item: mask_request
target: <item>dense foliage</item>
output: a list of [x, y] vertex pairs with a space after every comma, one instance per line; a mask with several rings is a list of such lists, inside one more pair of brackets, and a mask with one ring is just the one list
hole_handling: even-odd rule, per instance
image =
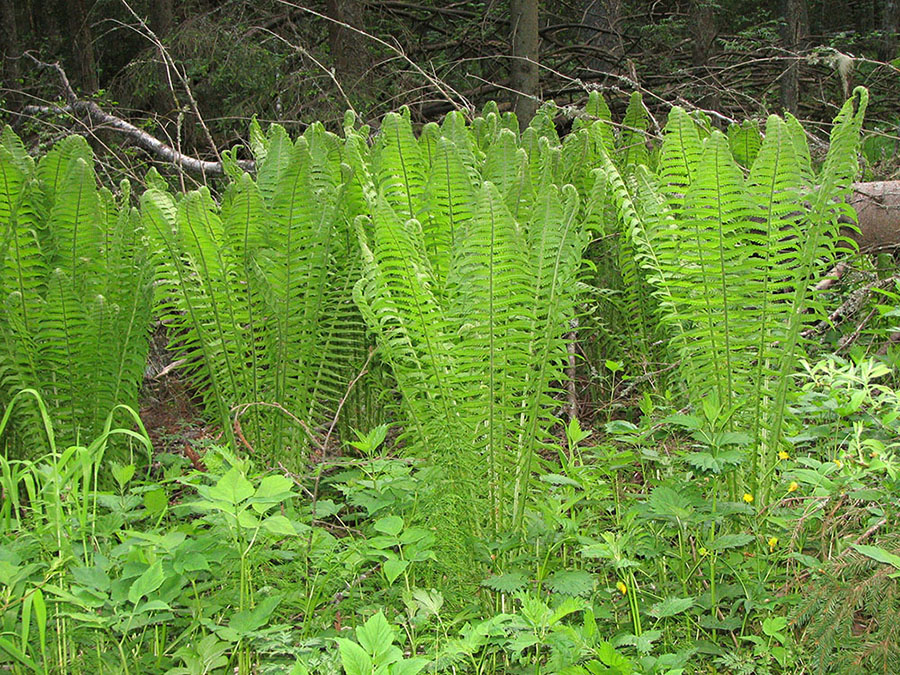
[[[246, 173], [226, 154], [226, 185], [219, 196], [205, 188], [174, 193], [153, 170], [136, 211], [127, 188], [98, 190], [83, 140], [66, 138], [36, 164], [9, 130], [0, 147], [0, 221], [4, 231], [3, 390], [0, 529], [0, 662], [14, 672], [307, 673], [720, 673], [894, 672], [899, 659], [896, 625], [898, 431], [896, 353], [833, 355], [812, 340], [827, 316], [823, 280], [838, 256], [851, 254], [837, 227], [856, 162], [868, 92], [859, 88], [837, 114], [825, 162], [814, 164], [798, 121], [770, 117], [764, 139], [752, 124], [715, 132], [707, 116], [673, 108], [660, 144], [649, 143], [650, 116], [639, 95], [632, 95], [621, 130], [597, 92], [562, 139], [547, 105], [522, 132], [515, 117], [492, 104], [470, 122], [457, 112], [415, 134], [408, 111], [387, 115], [376, 133], [347, 114], [340, 137], [315, 124], [293, 142], [282, 127], [250, 128], [256, 175]], [[155, 450], [133, 406], [147, 348], [153, 278], [156, 313], [170, 332], [176, 367], [202, 402], [207, 423], [221, 432], [179, 454]], [[612, 397], [624, 381], [636, 400], [578, 414], [583, 384]], [[897, 313], [895, 287], [884, 285], [881, 323], [866, 337], [881, 345]], [[654, 358], [675, 365], [647, 379]]]

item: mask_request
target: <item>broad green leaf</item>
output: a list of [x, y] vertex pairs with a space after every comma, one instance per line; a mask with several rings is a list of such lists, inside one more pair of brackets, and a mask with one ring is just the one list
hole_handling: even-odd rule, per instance
[[852, 548], [858, 552], [870, 558], [882, 563], [890, 565], [900, 570], [900, 556], [889, 552], [879, 546], [860, 544], [851, 544]]
[[215, 487], [208, 490], [209, 497], [222, 500], [232, 505], [237, 505], [254, 495], [254, 489], [250, 482], [237, 467], [233, 467], [218, 480]]
[[262, 527], [270, 533], [287, 537], [295, 536], [296, 532], [290, 520], [286, 517], [282, 515], [274, 515], [267, 518], [262, 521]]
[[657, 618], [664, 618], [676, 615], [685, 611], [694, 605], [694, 598], [683, 598], [671, 597], [654, 604], [649, 611], [651, 615]]
[[365, 649], [367, 653], [372, 655], [377, 663], [384, 664], [382, 657], [389, 652], [394, 640], [394, 632], [383, 613], [379, 611], [356, 629], [356, 635], [361, 646]]
[[161, 561], [157, 561], [141, 574], [131, 585], [128, 594], [129, 601], [136, 605], [141, 597], [148, 596], [160, 587], [165, 579]]
[[406, 570], [409, 565], [409, 560], [391, 559], [385, 561], [383, 564], [383, 569], [389, 584], [393, 584], [396, 579]]
[[336, 640], [339, 646], [339, 651], [342, 665], [346, 675], [372, 675], [373, 669], [373, 664], [372, 659], [360, 645], [350, 639], [342, 638], [337, 638]]
[[374, 523], [374, 529], [386, 535], [395, 537], [400, 534], [404, 524], [402, 516], [387, 516], [382, 518], [381, 518]]

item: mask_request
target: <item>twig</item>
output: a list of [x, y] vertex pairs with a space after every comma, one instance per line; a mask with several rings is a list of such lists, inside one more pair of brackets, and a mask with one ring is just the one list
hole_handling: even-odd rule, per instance
[[[60, 79], [63, 95], [67, 102], [68, 106], [26, 106], [24, 111], [30, 114], [37, 112], [51, 112], [86, 116], [94, 124], [107, 126], [131, 138], [136, 144], [165, 161], [191, 172], [206, 175], [222, 175], [224, 171], [222, 163], [203, 160], [183, 154], [165, 143], [121, 118], [106, 112], [92, 101], [79, 99], [75, 93], [62, 67], [57, 63], [50, 64], [41, 61], [27, 52], [25, 56], [35, 63], [39, 68], [55, 71]], [[245, 171], [254, 172], [257, 164], [250, 160], [237, 160], [238, 166]]]

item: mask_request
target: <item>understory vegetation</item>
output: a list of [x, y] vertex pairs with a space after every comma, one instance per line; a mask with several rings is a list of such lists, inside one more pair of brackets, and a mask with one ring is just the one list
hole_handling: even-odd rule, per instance
[[[80, 136], [62, 140], [36, 161], [8, 127], [0, 144], [0, 395], [4, 449], [0, 462], [0, 668], [17, 673], [328, 673], [404, 675], [419, 673], [649, 674], [892, 673], [900, 671], [900, 540], [898, 536], [898, 288], [891, 268], [858, 253], [848, 234], [856, 216], [845, 201], [859, 172], [860, 133], [869, 93], [858, 87], [834, 119], [827, 155], [812, 157], [802, 125], [790, 115], [718, 130], [704, 113], [673, 108], [657, 143], [640, 94], [633, 95], [620, 125], [596, 91], [562, 138], [546, 105], [526, 127], [491, 103], [471, 121], [460, 111], [415, 129], [407, 110], [386, 115], [375, 132], [348, 112], [340, 135], [313, 123], [295, 140], [280, 125], [250, 125], [251, 174], [227, 151], [221, 184], [177, 191], [153, 168], [139, 196], [125, 183], [98, 188], [91, 149]], [[162, 326], [169, 349], [165, 371], [186, 389], [206, 427], [193, 437], [151, 438], [138, 411], [154, 376], [147, 367], [152, 325]], [[835, 311], [853, 280], [834, 271], [848, 259], [871, 284], [858, 303], [870, 318], [846, 330]]]

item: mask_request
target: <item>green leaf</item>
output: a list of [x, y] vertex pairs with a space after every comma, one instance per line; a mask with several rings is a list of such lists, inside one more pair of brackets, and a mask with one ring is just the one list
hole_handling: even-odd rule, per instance
[[900, 556], [887, 551], [883, 548], [872, 545], [858, 544], [851, 544], [852, 548], [858, 552], [870, 558], [882, 563], [890, 565], [900, 570]]
[[402, 517], [398, 516], [386, 516], [376, 521], [373, 526], [375, 530], [389, 536], [396, 537], [399, 535], [402, 530], [404, 522]]
[[375, 662], [380, 665], [384, 665], [386, 661], [386, 656], [391, 653], [394, 639], [394, 632], [383, 613], [380, 611], [371, 617], [361, 626], [357, 627], [356, 634], [360, 644], [367, 652], [373, 656]]
[[208, 493], [211, 498], [218, 499], [232, 505], [238, 505], [253, 496], [255, 492], [250, 482], [237, 467], [232, 467], [218, 480], [214, 488], [209, 489]]
[[372, 659], [360, 645], [350, 639], [342, 638], [337, 638], [336, 640], [339, 646], [339, 651], [342, 665], [346, 675], [371, 675], [373, 671], [373, 664]]
[[545, 582], [550, 589], [560, 594], [572, 596], [588, 596], [593, 589], [595, 584], [595, 577], [590, 573], [583, 570], [561, 570], [551, 575]]
[[258, 630], [265, 625], [281, 601], [283, 596], [277, 595], [265, 597], [254, 609], [241, 611], [233, 615], [229, 622], [229, 627], [233, 630], [241, 637]]
[[651, 615], [657, 618], [664, 618], [674, 616], [683, 612], [690, 608], [694, 605], [694, 598], [686, 598], [670, 597], [654, 604], [649, 611]]
[[161, 561], [157, 561], [146, 570], [131, 584], [128, 594], [128, 600], [136, 605], [143, 596], [148, 596], [160, 587], [165, 579]]
[[719, 551], [735, 548], [739, 548], [745, 546], [754, 540], [753, 535], [744, 533], [742, 534], [728, 534], [717, 537], [710, 546], [711, 549]]
[[516, 572], [513, 572], [491, 577], [482, 581], [482, 586], [488, 587], [495, 591], [509, 594], [523, 589], [529, 580], [523, 574]]
[[409, 561], [397, 559], [389, 559], [384, 562], [382, 567], [389, 584], [393, 584], [396, 579], [406, 570], [409, 565]]
[[282, 515], [273, 515], [263, 520], [261, 524], [263, 528], [271, 534], [289, 537], [295, 536], [296, 532], [293, 525], [289, 519]]

